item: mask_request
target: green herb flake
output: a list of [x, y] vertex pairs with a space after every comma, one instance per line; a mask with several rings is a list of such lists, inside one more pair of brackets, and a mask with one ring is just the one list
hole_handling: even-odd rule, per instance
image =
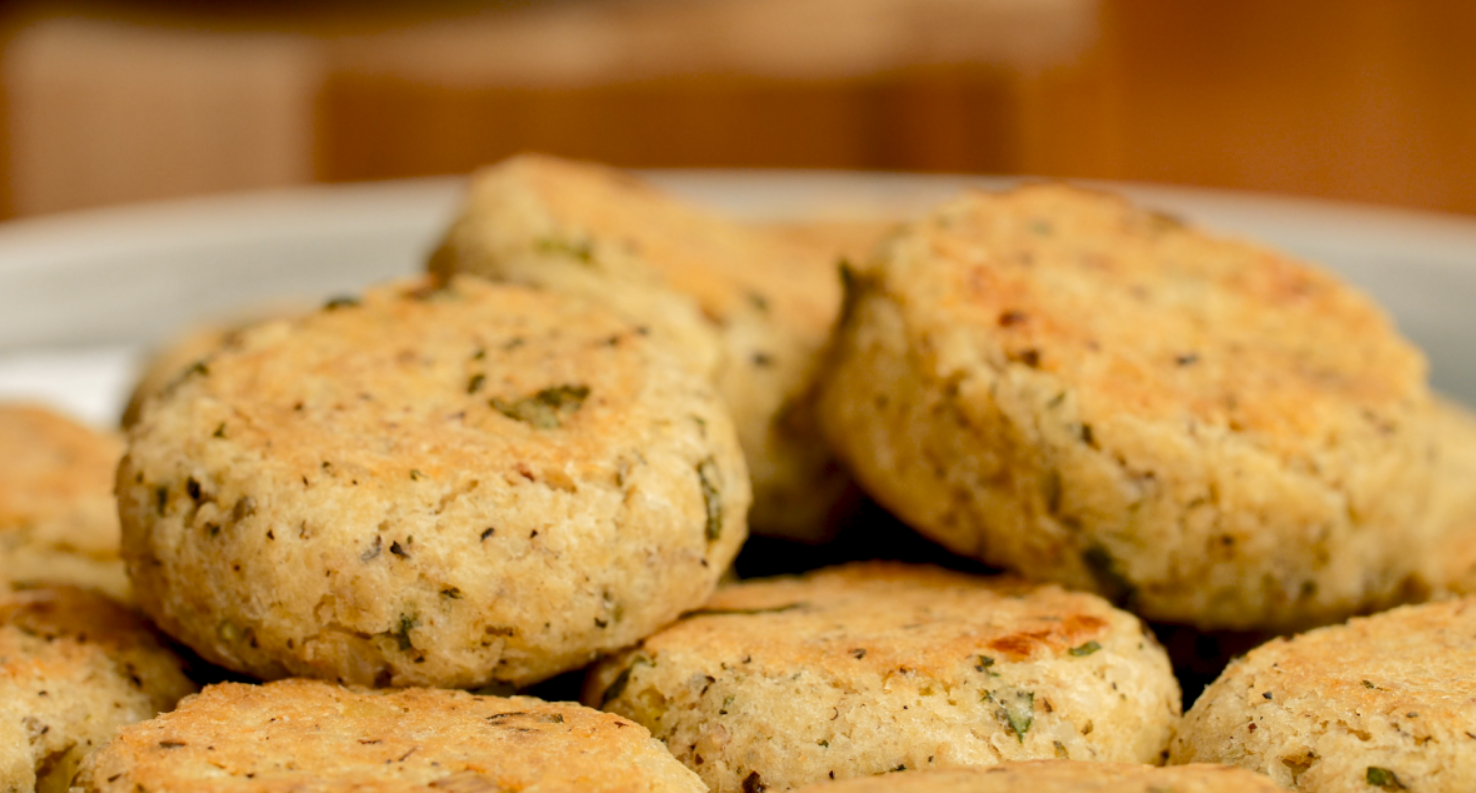
[[566, 256], [586, 264], [593, 263], [593, 250], [588, 241], [575, 242], [555, 237], [543, 237], [535, 240], [535, 247], [539, 253]]
[[649, 659], [643, 656], [637, 656], [632, 660], [631, 665], [622, 670], [605, 690], [601, 697], [601, 708], [622, 694], [628, 686], [630, 678], [636, 666], [641, 665], [654, 665]]
[[418, 481], [424, 478], [424, 474], [420, 470], [416, 469], [410, 469], [409, 476], [412, 481]]
[[557, 724], [566, 723], [563, 714], [535, 714], [523, 711], [513, 711], [488, 716], [485, 720], [491, 724], [500, 726], [504, 721], [512, 719], [519, 719], [534, 723]]
[[719, 471], [713, 458], [709, 457], [696, 466], [706, 513], [705, 532], [708, 542], [716, 541], [721, 537], [723, 514], [721, 492], [718, 485], [719, 479]]
[[479, 373], [472, 376], [469, 380], [467, 387], [467, 394], [474, 394], [481, 389], [485, 381], [485, 374]]
[[362, 562], [366, 563], [379, 556], [382, 551], [382, 537], [376, 535], [373, 542], [368, 549], [361, 553], [360, 557]]
[[235, 625], [227, 621], [217, 625], [216, 633], [221, 640], [228, 643], [233, 643], [241, 638], [241, 632]]
[[1088, 656], [1100, 650], [1101, 646], [1099, 642], [1093, 640], [1085, 643], [1077, 647], [1072, 648], [1067, 652], [1073, 657], [1083, 657]]
[[356, 307], [362, 303], [358, 297], [344, 295], [346, 296], [337, 296], [330, 299], [324, 304], [324, 310], [331, 311], [343, 308]]
[[752, 615], [782, 613], [803, 608], [809, 604], [802, 602], [797, 602], [780, 606], [753, 608], [700, 608], [682, 613], [678, 619], [685, 619], [709, 616], [747, 616]]
[[1062, 477], [1059, 471], [1055, 469], [1051, 469], [1044, 478], [1042, 485], [1042, 496], [1048, 513], [1054, 515], [1060, 511], [1063, 493], [1063, 484]]
[[1002, 695], [999, 699], [999, 706], [998, 716], [1012, 729], [1018, 740], [1022, 745], [1024, 736], [1029, 730], [1033, 722], [1034, 708], [1034, 694], [1030, 691], [1011, 691]]
[[1376, 689], [1376, 686], [1370, 681], [1366, 679], [1361, 681], [1364, 687], [1368, 689]]
[[220, 422], [212, 434], [212, 437], [222, 439], [226, 437], [225, 432], [226, 426], [225, 422]]
[[1151, 210], [1147, 212], [1150, 229], [1159, 234], [1180, 230], [1185, 228], [1187, 224], [1182, 218], [1165, 212]]
[[1103, 546], [1095, 545], [1086, 549], [1082, 555], [1083, 561], [1095, 580], [1100, 593], [1120, 606], [1131, 606], [1136, 598], [1136, 588], [1122, 573], [1117, 562]]
[[992, 668], [995, 664], [995, 659], [988, 656], [980, 655], [976, 657], [975, 669], [988, 675], [994, 677], [999, 677], [998, 673], [993, 671]]
[[389, 634], [395, 638], [398, 648], [402, 651], [412, 650], [414, 646], [409, 633], [418, 625], [418, 620], [414, 615], [402, 614], [399, 619], [397, 628]]
[[1393, 771], [1381, 767], [1369, 766], [1366, 770], [1366, 784], [1386, 790], [1406, 790], [1405, 786], [1401, 783]]
[[858, 273], [855, 266], [847, 257], [842, 257], [837, 260], [837, 270], [844, 289], [847, 292], [853, 291], [857, 284], [858, 278]]
[[590, 393], [589, 386], [582, 385], [561, 385], [543, 389], [531, 396], [510, 402], [494, 397], [490, 402], [491, 406], [509, 418], [529, 424], [538, 429], [556, 429], [561, 427], [567, 418], [578, 412]]

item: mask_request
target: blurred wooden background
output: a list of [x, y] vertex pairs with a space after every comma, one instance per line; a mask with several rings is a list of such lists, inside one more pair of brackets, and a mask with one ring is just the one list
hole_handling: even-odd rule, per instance
[[1476, 213], [1476, 4], [1459, 0], [1240, 0], [1228, 4], [1153, 0], [573, 0], [386, 2], [12, 2], [0, 7], [0, 216], [28, 215], [118, 202], [309, 182], [333, 182], [456, 173], [528, 148], [637, 166], [788, 167], [1019, 173], [1158, 181], [1282, 192]]

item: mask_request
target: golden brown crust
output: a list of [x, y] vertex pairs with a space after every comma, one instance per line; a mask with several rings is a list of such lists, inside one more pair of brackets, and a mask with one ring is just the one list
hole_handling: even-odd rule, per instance
[[854, 273], [834, 361], [817, 415], [867, 491], [920, 530], [954, 550], [1040, 577], [1124, 598], [1147, 617], [1225, 628], [1285, 627], [1332, 620], [1396, 599], [1413, 571], [1410, 556], [1397, 550], [1431, 538], [1425, 513], [1434, 475], [1424, 360], [1369, 299], [1320, 270], [1247, 243], [1219, 240], [1116, 198], [1062, 187], [1036, 185], [1005, 194], [967, 193], [887, 242], [878, 260]]
[[91, 751], [107, 742], [117, 727], [152, 717], [196, 689], [182, 672], [180, 660], [160, 643], [146, 624], [132, 612], [96, 593], [69, 586], [16, 591], [0, 597], [0, 734], [11, 738], [0, 744], [0, 786], [7, 790], [65, 791], [80, 761]]
[[147, 399], [163, 391], [176, 379], [183, 375], [189, 367], [207, 357], [216, 350], [233, 342], [242, 331], [254, 324], [308, 312], [315, 306], [292, 300], [280, 300], [239, 311], [213, 322], [188, 328], [151, 353], [139, 374], [119, 423], [125, 430], [137, 421]]
[[621, 718], [568, 703], [549, 703], [526, 697], [480, 697], [457, 691], [414, 689], [373, 692], [302, 680], [286, 680], [261, 686], [221, 683], [182, 703], [177, 711], [129, 728], [90, 761], [76, 782], [80, 791], [134, 793], [139, 790], [251, 791], [453, 791], [459, 793], [491, 793], [508, 790], [642, 792], [704, 790], [697, 779], [672, 759], [645, 730]]
[[780, 789], [826, 779], [908, 769], [986, 765], [1006, 760], [1051, 757], [1146, 762], [1159, 760], [1179, 713], [1179, 693], [1162, 650], [1137, 620], [1094, 596], [1008, 578], [981, 578], [934, 568], [869, 562], [832, 568], [796, 578], [750, 582], [722, 588], [707, 605], [620, 655], [601, 661], [587, 680], [585, 699], [645, 725], [716, 791], [739, 790], [761, 784]]
[[141, 605], [167, 631], [218, 664], [266, 678], [300, 675], [379, 685], [524, 685], [585, 664], [597, 654], [628, 645], [706, 598], [743, 540], [749, 486], [729, 418], [708, 386], [641, 328], [575, 299], [466, 277], [448, 283], [410, 282], [375, 288], [356, 303], [250, 329], [145, 408], [117, 477], [126, 553]]
[[1191, 708], [1172, 746], [1172, 763], [1221, 762], [1259, 771], [1296, 790], [1334, 792], [1406, 789], [1439, 793], [1470, 790], [1476, 778], [1476, 665], [1476, 599], [1466, 599], [1402, 608], [1266, 644], [1231, 664]]
[[42, 406], [22, 404], [0, 405], [0, 577], [15, 583], [60, 583], [97, 588], [116, 598], [128, 598], [128, 585], [119, 554], [119, 531], [111, 481], [123, 449], [122, 440], [114, 434], [98, 432]]
[[1007, 763], [985, 768], [909, 772], [857, 778], [842, 781], [819, 783], [799, 789], [797, 793], [996, 793], [1271, 793], [1283, 790], [1268, 778], [1242, 769], [1206, 764], [1163, 768], [1119, 763], [1084, 763], [1061, 760], [1039, 760]]
[[710, 377], [732, 413], [750, 466], [756, 498], [750, 521], [757, 532], [813, 540], [826, 536], [830, 512], [846, 495], [847, 480], [814, 430], [810, 402], [815, 371], [841, 299], [833, 254], [723, 219], [674, 199], [626, 173], [596, 165], [525, 154], [483, 171], [474, 178], [465, 206], [430, 263], [432, 273], [466, 272], [586, 297], [647, 325], [679, 346], [690, 363]]

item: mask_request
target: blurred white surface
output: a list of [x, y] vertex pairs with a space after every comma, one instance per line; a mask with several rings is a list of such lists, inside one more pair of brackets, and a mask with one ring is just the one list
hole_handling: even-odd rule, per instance
[[[181, 328], [255, 304], [292, 297], [319, 300], [417, 270], [454, 212], [463, 183], [459, 178], [293, 189], [101, 210], [0, 224], [0, 397], [42, 399], [100, 424], [115, 421], [139, 352]], [[1476, 219], [1246, 194], [1121, 184], [1101, 185], [1225, 233], [1259, 239], [1336, 269], [1374, 294], [1430, 356], [1436, 386], [1476, 405], [1476, 301]], [[680, 172], [649, 173], [654, 181], [682, 195], [746, 219], [831, 219], [910, 216], [968, 186], [999, 187], [1012, 180], [978, 177], [808, 172]]]

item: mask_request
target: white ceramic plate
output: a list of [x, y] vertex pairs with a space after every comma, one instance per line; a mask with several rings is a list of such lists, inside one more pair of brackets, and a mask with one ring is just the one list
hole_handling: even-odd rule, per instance
[[[464, 183], [457, 178], [295, 189], [109, 209], [0, 224], [0, 396], [43, 399], [101, 424], [114, 421], [140, 351], [183, 326], [246, 306], [289, 296], [317, 300], [417, 270], [454, 210]], [[1429, 352], [1436, 387], [1476, 405], [1476, 322], [1476, 219], [1245, 194], [1119, 184], [1105, 186], [1226, 233], [1257, 238], [1334, 268], [1371, 292], [1391, 310], [1405, 332]], [[746, 219], [881, 217], [911, 215], [969, 185], [998, 188], [1010, 182], [997, 178], [809, 172], [680, 172], [648, 174], [666, 188]]]

